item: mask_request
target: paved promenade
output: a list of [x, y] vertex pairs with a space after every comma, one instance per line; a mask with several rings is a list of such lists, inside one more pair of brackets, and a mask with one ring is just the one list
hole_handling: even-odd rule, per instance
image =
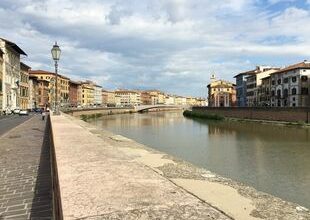
[[49, 159], [49, 148], [48, 141], [44, 141], [44, 135], [48, 134], [45, 130], [45, 121], [41, 120], [40, 116], [35, 116], [11, 130], [0, 137], [0, 219], [51, 219], [52, 213], [51, 188], [50, 166]]
[[125, 137], [102, 130], [82, 121], [69, 116], [52, 116], [52, 123], [63, 214], [65, 219], [181, 219], [232, 219], [245, 220], [274, 219], [290, 220], [295, 219], [303, 220], [310, 219], [310, 214], [308, 210], [296, 204], [290, 203], [265, 193], [260, 192], [252, 188], [222, 177], [178, 159], [149, 148]]

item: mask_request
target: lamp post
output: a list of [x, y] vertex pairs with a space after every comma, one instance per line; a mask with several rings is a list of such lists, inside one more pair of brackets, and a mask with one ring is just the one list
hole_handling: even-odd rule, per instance
[[57, 42], [56, 41], [51, 50], [52, 56], [52, 57], [55, 63], [55, 67], [56, 81], [56, 88], [54, 100], [55, 100], [55, 106], [54, 113], [55, 115], [59, 115], [58, 97], [58, 62], [60, 58], [61, 51], [58, 45], [57, 46]]

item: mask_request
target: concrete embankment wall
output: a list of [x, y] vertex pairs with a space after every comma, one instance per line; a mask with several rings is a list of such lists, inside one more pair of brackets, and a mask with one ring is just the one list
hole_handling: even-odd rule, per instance
[[90, 109], [72, 110], [66, 112], [66, 113], [73, 116], [89, 115], [94, 114], [100, 114], [104, 115], [119, 114], [130, 113], [135, 112], [134, 108], [93, 108], [95, 109]]
[[193, 107], [193, 111], [209, 114], [213, 114], [220, 115], [225, 117], [245, 119], [261, 120], [276, 121], [295, 122], [299, 122], [310, 123], [310, 108], [269, 108], [261, 107], [263, 108], [257, 107]]
[[53, 161], [53, 176], [57, 176], [53, 181], [55, 186], [53, 195], [54, 199], [55, 219], [181, 219], [187, 219], [191, 217], [198, 219], [247, 219], [251, 220], [260, 219], [308, 219], [310, 215], [308, 210], [293, 203], [287, 202], [280, 199], [215, 174], [207, 170], [195, 166], [186, 162], [150, 148], [125, 137], [103, 130], [68, 115], [51, 116], [52, 155]]

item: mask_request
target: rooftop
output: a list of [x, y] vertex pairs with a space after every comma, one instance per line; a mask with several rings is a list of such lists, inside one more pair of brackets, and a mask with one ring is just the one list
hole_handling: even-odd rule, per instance
[[4, 42], [8, 45], [18, 53], [23, 55], [27, 56], [27, 55], [19, 46], [12, 42], [3, 38], [0, 38], [1, 40], [6, 41]]
[[275, 72], [270, 75], [275, 74], [286, 72], [293, 70], [300, 69], [310, 69], [310, 61], [304, 60], [303, 62], [291, 65], [283, 68], [278, 71]]
[[[55, 75], [55, 73], [53, 72], [51, 72], [43, 70], [31, 70], [30, 69], [29, 74], [41, 74], [45, 75], [43, 74], [50, 75]], [[57, 75], [65, 79], [70, 80], [69, 78], [59, 74]]]

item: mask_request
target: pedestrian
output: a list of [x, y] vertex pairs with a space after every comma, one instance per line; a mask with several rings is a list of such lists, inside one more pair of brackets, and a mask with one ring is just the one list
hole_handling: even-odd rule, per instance
[[42, 120], [45, 120], [45, 116], [46, 114], [44, 110], [43, 110], [41, 114], [42, 114]]

